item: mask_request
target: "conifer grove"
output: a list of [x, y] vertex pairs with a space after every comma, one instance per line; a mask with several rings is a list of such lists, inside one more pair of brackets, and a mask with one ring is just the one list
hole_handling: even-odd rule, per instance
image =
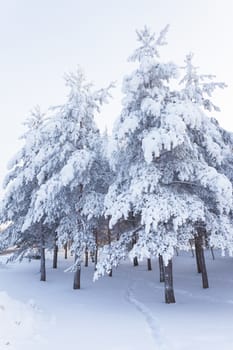
[[10, 259], [38, 258], [41, 281], [46, 281], [46, 255], [50, 250], [53, 255], [53, 269], [59, 264], [58, 253], [73, 255], [73, 263], [67, 271], [74, 274], [73, 289], [81, 289], [81, 272], [89, 263], [93, 264], [93, 280], [105, 275], [114, 276], [114, 269], [128, 257], [132, 262], [132, 269], [146, 260], [148, 271], [152, 269], [153, 261], [158, 258], [160, 270], [150, 278], [157, 278], [164, 284], [165, 303], [175, 303], [175, 291], [173, 287], [173, 256], [185, 250], [194, 255], [197, 270], [201, 275], [203, 288], [209, 288], [208, 274], [205, 263], [205, 249], [211, 249], [214, 258], [214, 249], [221, 249], [222, 253], [233, 254], [232, 184], [233, 180], [233, 134], [223, 129], [210, 113], [220, 110], [212, 101], [212, 93], [217, 89], [226, 87], [224, 83], [215, 81], [215, 76], [200, 73], [193, 63], [193, 54], [187, 54], [182, 67], [173, 62], [163, 62], [160, 57], [163, 46], [167, 44], [166, 40], [168, 25], [157, 36], [146, 26], [137, 32], [137, 48], [129, 58], [133, 70], [123, 78], [122, 87], [123, 98], [120, 115], [116, 118], [111, 136], [100, 132], [95, 121], [96, 112], [101, 114], [102, 104], [111, 103], [111, 94], [114, 84], [110, 83], [108, 87], [97, 90], [87, 81], [81, 68], [65, 76], [68, 93], [66, 101], [63, 105], [52, 107], [44, 114], [37, 106], [25, 122], [25, 132], [22, 136], [23, 145], [16, 155], [10, 160], [4, 182], [4, 195], [1, 202], [0, 219], [3, 228], [0, 235], [0, 252], [12, 249], [14, 253]]

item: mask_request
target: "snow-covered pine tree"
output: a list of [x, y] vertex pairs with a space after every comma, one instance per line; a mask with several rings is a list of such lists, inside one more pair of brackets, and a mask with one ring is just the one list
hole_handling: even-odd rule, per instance
[[[210, 98], [216, 88], [223, 88], [227, 85], [223, 83], [214, 81], [215, 76], [211, 75], [198, 74], [198, 68], [193, 65], [193, 53], [186, 56], [184, 69], [185, 73], [180, 83], [183, 87], [180, 93], [181, 101], [179, 105], [183, 104], [187, 112], [183, 113], [180, 111], [189, 129], [189, 138], [199, 155], [200, 161], [196, 166], [193, 175], [189, 174], [189, 180], [195, 184], [192, 188], [192, 194], [199, 195], [205, 206], [205, 220], [196, 223], [195, 241], [197, 262], [199, 272], [202, 272], [203, 285], [204, 289], [208, 287], [208, 282], [205, 264], [203, 246], [207, 238], [212, 246], [219, 247], [223, 250], [227, 250], [232, 254], [232, 198], [232, 191], [226, 178], [220, 174], [225, 174], [232, 183], [232, 176], [227, 169], [232, 168], [232, 135], [221, 128], [216, 119], [206, 116], [206, 110], [210, 112], [215, 111], [220, 111], [219, 107], [213, 104]], [[201, 186], [197, 182], [201, 176]], [[229, 197], [229, 203], [227, 203]]]
[[[109, 88], [96, 91], [92, 91], [92, 86], [86, 82], [82, 70], [78, 69], [76, 73], [66, 75], [66, 82], [70, 90], [67, 101], [64, 105], [52, 109], [46, 119], [41, 117], [40, 113], [36, 110], [29, 122], [29, 130], [24, 136], [25, 144], [10, 165], [10, 170], [5, 181], [7, 187], [1, 216], [2, 222], [12, 222], [7, 230], [10, 244], [17, 245], [22, 256], [35, 245], [41, 247], [41, 257], [44, 258], [45, 248], [51, 248], [54, 243], [64, 243], [67, 236], [73, 241], [72, 248], [76, 257], [75, 266], [79, 266], [84, 247], [88, 245], [92, 247], [94, 243], [90, 228], [91, 217], [96, 218], [102, 211], [104, 193], [106, 192], [107, 172], [108, 164], [102, 150], [102, 139], [94, 121], [94, 113], [100, 110], [101, 104], [106, 102], [109, 96]], [[45, 261], [41, 258], [41, 279], [45, 280]]]
[[52, 112], [43, 131], [47, 138], [40, 151], [43, 156], [43, 163], [37, 176], [39, 186], [32, 196], [30, 206], [24, 220], [23, 231], [28, 230], [34, 223], [41, 222], [50, 228], [56, 226], [54, 233], [57, 237], [57, 242], [63, 245], [68, 239], [73, 242], [71, 248], [75, 257], [73, 268], [75, 274], [74, 289], [80, 288], [80, 275], [81, 263], [85, 249], [93, 247], [94, 241], [92, 233], [93, 218], [98, 218], [101, 214], [103, 203], [103, 196], [106, 191], [107, 175], [105, 171], [107, 167], [107, 162], [104, 158], [102, 150], [102, 139], [94, 120], [94, 114], [109, 97], [109, 88], [96, 91], [92, 91], [92, 85], [86, 82], [82, 70], [78, 69], [76, 73], [66, 74], [66, 82], [70, 90], [67, 101], [64, 105], [55, 108]]
[[[22, 233], [22, 227], [24, 223], [25, 217], [30, 209], [31, 203], [31, 198], [38, 188], [38, 184], [37, 175], [40, 170], [41, 164], [41, 156], [40, 151], [45, 140], [42, 130], [46, 121], [44, 114], [42, 114], [38, 106], [32, 112], [30, 117], [25, 122], [27, 130], [22, 136], [23, 146], [15, 156], [8, 164], [9, 171], [5, 178], [4, 183], [5, 191], [3, 200], [1, 206], [1, 223], [9, 223], [5, 232], [1, 237], [4, 241], [5, 247], [16, 246], [17, 250], [11, 259], [21, 259], [26, 255], [31, 255], [34, 247], [41, 247], [43, 252], [44, 240], [44, 230], [41, 230], [40, 222], [35, 223]], [[45, 281], [45, 270], [43, 262], [41, 258], [43, 265], [41, 268], [41, 279]]]
[[[182, 91], [172, 90], [169, 84], [170, 80], [177, 77], [178, 67], [172, 63], [160, 63], [159, 58], [159, 46], [166, 44], [165, 37], [168, 27], [161, 32], [157, 40], [147, 27], [137, 33], [140, 46], [129, 59], [138, 62], [138, 68], [124, 79], [123, 88], [124, 96], [122, 113], [115, 124], [114, 137], [115, 148], [112, 154], [112, 165], [116, 173], [116, 179], [110, 188], [105, 200], [106, 214], [111, 216], [110, 226], [113, 226], [123, 220], [128, 220], [133, 215], [137, 226], [122, 234], [119, 240], [112, 244], [114, 253], [109, 261], [109, 254], [104, 254], [106, 248], [103, 249], [102, 258], [98, 265], [96, 277], [109, 269], [112, 264], [116, 264], [128, 254], [129, 243], [136, 234], [137, 240], [129, 254], [132, 258], [136, 255], [140, 258], [154, 256], [162, 256], [165, 264], [165, 303], [174, 303], [175, 299], [173, 290], [172, 271], [172, 258], [176, 247], [183, 249], [189, 249], [189, 240], [195, 236], [197, 229], [202, 228], [215, 235], [223, 224], [229, 238], [233, 236], [228, 217], [232, 201], [232, 189], [230, 181], [217, 170], [217, 165], [223, 157], [224, 152], [228, 152], [228, 146], [221, 140], [221, 134], [215, 124], [204, 113], [201, 107], [187, 92], [188, 86]], [[201, 144], [198, 136], [206, 133], [204, 140]], [[211, 89], [205, 86], [206, 92], [211, 94]], [[204, 106], [212, 106], [204, 101]], [[212, 156], [213, 162], [208, 161]], [[211, 129], [206, 132], [207, 127]]]
[[29, 228], [23, 232], [22, 228], [25, 216], [30, 207], [31, 195], [37, 190], [38, 184], [36, 176], [40, 165], [36, 160], [38, 151], [42, 145], [40, 138], [40, 131], [42, 124], [42, 120], [39, 114], [36, 116], [39, 110], [35, 110], [32, 117], [26, 123], [29, 128], [23, 137], [25, 144], [9, 164], [9, 171], [5, 179], [5, 186], [6, 188], [5, 195], [1, 204], [1, 222], [8, 223], [1, 237], [1, 244], [4, 249], [15, 247], [15, 253], [11, 256], [10, 260], [17, 259], [21, 261], [23, 257], [27, 256], [28, 258], [40, 256], [41, 268], [40, 266], [41, 276], [41, 280], [45, 281], [46, 277], [45, 266], [45, 245], [47, 245], [48, 233], [48, 227], [42, 227], [41, 222], [35, 223]]
[[226, 131], [225, 129], [221, 128], [216, 120], [213, 120], [219, 128], [220, 132], [221, 130], [222, 137], [224, 141], [229, 147], [229, 152], [227, 153], [225, 153], [224, 157], [219, 167], [219, 171], [223, 172], [231, 182], [233, 185], [233, 132]]

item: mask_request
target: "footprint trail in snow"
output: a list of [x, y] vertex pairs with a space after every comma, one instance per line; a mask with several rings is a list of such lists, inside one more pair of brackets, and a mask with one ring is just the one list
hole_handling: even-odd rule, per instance
[[126, 294], [126, 300], [130, 303], [135, 306], [138, 311], [143, 315], [147, 324], [149, 331], [151, 334], [153, 338], [156, 345], [156, 346], [155, 350], [172, 350], [171, 346], [167, 344], [166, 343], [161, 331], [158, 320], [146, 306], [140, 301], [136, 298], [134, 291], [133, 285], [131, 284], [128, 288]]

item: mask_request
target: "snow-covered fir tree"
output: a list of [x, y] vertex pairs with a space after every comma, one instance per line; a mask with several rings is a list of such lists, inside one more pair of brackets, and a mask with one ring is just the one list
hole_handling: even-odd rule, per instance
[[14, 246], [18, 246], [13, 258], [21, 258], [26, 254], [30, 253], [30, 250], [35, 246], [39, 246], [42, 239], [42, 233], [37, 224], [35, 224], [29, 229], [22, 233], [22, 227], [26, 216], [30, 207], [31, 202], [31, 198], [38, 188], [37, 174], [40, 168], [40, 163], [37, 162], [38, 154], [44, 142], [42, 130], [44, 124], [46, 120], [38, 107], [36, 107], [34, 111], [32, 111], [31, 116], [26, 120], [25, 124], [27, 128], [26, 132], [22, 136], [23, 146], [8, 164], [8, 173], [4, 180], [5, 194], [1, 206], [1, 223], [8, 223], [6, 230], [4, 231], [4, 235], [1, 235], [1, 239], [4, 243], [5, 247]]
[[[96, 274], [96, 278], [128, 255], [139, 258], [155, 256], [162, 256], [165, 263], [165, 299], [167, 303], [175, 302], [172, 283], [172, 259], [175, 248], [188, 249], [190, 238], [199, 237], [200, 246], [204, 235], [208, 234], [211, 244], [232, 250], [232, 228], [229, 215], [232, 207], [232, 184], [220, 169], [221, 163], [230, 150], [216, 122], [205, 114], [203, 107], [209, 110], [214, 107], [209, 98], [215, 87], [223, 87], [223, 84], [210, 82], [206, 83], [202, 80], [212, 76], [198, 76], [189, 55], [186, 60], [186, 72], [180, 90], [172, 90], [170, 80], [178, 78], [178, 67], [172, 63], [161, 63], [159, 59], [159, 47], [166, 44], [165, 37], [168, 27], [163, 30], [157, 39], [146, 26], [143, 30], [137, 32], [139, 47], [129, 59], [138, 63], [138, 68], [125, 78], [123, 84], [123, 109], [115, 125], [113, 136], [112, 166], [116, 173], [116, 179], [110, 187], [105, 201], [106, 215], [111, 217], [110, 223], [111, 227], [122, 221], [134, 221], [133, 227], [121, 235], [119, 240], [112, 243], [112, 255], [104, 246]], [[135, 244], [129, 249], [132, 238]]]
[[[7, 177], [8, 186], [3, 206], [6, 214], [3, 219], [12, 222], [12, 230], [17, 230], [17, 237], [25, 238], [27, 233], [31, 236], [36, 228], [42, 238], [42, 248], [51, 246], [51, 242], [60, 243], [65, 243], [68, 237], [72, 242], [72, 249], [75, 256], [75, 271], [80, 268], [82, 253], [88, 245], [92, 247], [94, 242], [91, 230], [94, 219], [101, 215], [103, 204], [103, 197], [106, 190], [107, 177], [105, 172], [108, 168], [108, 164], [102, 152], [102, 139], [94, 121], [94, 113], [100, 110], [101, 104], [105, 102], [109, 96], [109, 88], [96, 91], [92, 91], [92, 85], [86, 82], [82, 70], [78, 69], [75, 74], [71, 73], [66, 76], [66, 82], [70, 90], [66, 103], [51, 110], [50, 114], [44, 123], [36, 128], [37, 134], [28, 132], [29, 137], [25, 139], [25, 146], [17, 158], [20, 165], [12, 163], [13, 169]], [[28, 163], [24, 159], [24, 149], [27, 149]], [[31, 187], [24, 187], [25, 183], [30, 180]], [[13, 211], [10, 205], [17, 206]], [[22, 207], [20, 201], [22, 196]]]
[[229, 185], [229, 180], [232, 182], [231, 166], [232, 162], [232, 134], [226, 131], [220, 127], [216, 119], [208, 117], [204, 112], [207, 110], [211, 112], [212, 110], [219, 111], [218, 107], [214, 105], [210, 99], [212, 92], [217, 88], [224, 88], [226, 84], [212, 81], [215, 76], [198, 74], [197, 68], [193, 66], [192, 61], [193, 55], [189, 54], [186, 58], [185, 74], [181, 82], [183, 87], [180, 93], [181, 100], [178, 105], [178, 110], [181, 106], [188, 112], [180, 112], [189, 128], [189, 138], [199, 155], [200, 160], [197, 164], [193, 164], [193, 172], [184, 176], [196, 186], [192, 186], [192, 193], [196, 193], [203, 201], [207, 210], [205, 210], [205, 229], [209, 238], [210, 244], [223, 250], [227, 250], [232, 254], [232, 209], [232, 189]]
[[75, 272], [74, 288], [80, 288], [80, 272], [83, 255], [86, 249], [92, 250], [95, 243], [93, 232], [95, 221], [102, 215], [103, 197], [105, 191], [107, 162], [103, 157], [101, 136], [94, 121], [94, 113], [99, 110], [100, 105], [105, 102], [109, 95], [109, 89], [102, 90], [93, 92], [91, 85], [86, 83], [82, 71], [78, 70], [76, 74], [67, 75], [67, 83], [70, 88], [70, 92], [67, 103], [56, 110], [54, 115], [50, 120], [50, 127], [48, 128], [50, 144], [47, 151], [48, 157], [45, 167], [41, 172], [42, 179], [46, 176], [46, 181], [40, 188], [33, 199], [32, 211], [28, 216], [28, 220], [38, 221], [44, 215], [45, 222], [51, 224], [57, 223], [56, 231], [58, 243], [63, 244], [69, 239], [72, 243], [71, 249], [75, 257], [75, 261], [72, 268]]

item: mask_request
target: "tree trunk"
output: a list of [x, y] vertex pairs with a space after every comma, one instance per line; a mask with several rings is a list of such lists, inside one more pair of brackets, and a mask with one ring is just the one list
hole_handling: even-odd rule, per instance
[[[134, 266], [138, 266], [139, 264], [137, 256], [136, 255], [133, 259], [133, 264]], [[132, 239], [132, 248], [137, 242], [137, 238], [135, 233]], [[133, 213], [131, 213], [132, 226], [135, 227], [136, 223], [135, 220], [135, 216], [134, 218]]]
[[197, 268], [197, 272], [200, 273], [202, 272], [201, 268], [201, 264], [200, 251], [197, 239], [197, 237], [195, 237], [195, 250], [196, 260]]
[[64, 258], [67, 259], [68, 257], [68, 243], [66, 242], [64, 246]]
[[[133, 259], [133, 264], [134, 266], [138, 266], [139, 265], [138, 258], [135, 256]], [[132, 245], [133, 247], [135, 243], [136, 245], [136, 239], [135, 236], [132, 240]]]
[[58, 256], [58, 248], [57, 241], [57, 237], [55, 237], [54, 243], [53, 258], [53, 268], [55, 269], [57, 268]]
[[194, 257], [194, 253], [192, 244], [192, 240], [189, 240], [191, 250], [192, 256], [193, 257]]
[[95, 254], [92, 250], [90, 253], [91, 262], [94, 263], [95, 261]]
[[148, 271], [151, 271], [152, 269], [151, 259], [149, 257], [147, 260], [147, 265]]
[[41, 263], [40, 271], [41, 275], [40, 280], [42, 281], [46, 281], [46, 274], [45, 259], [45, 250], [44, 246], [43, 249], [41, 246], [41, 261], [40, 259]]
[[85, 252], [85, 262], [84, 266], [87, 267], [88, 267], [88, 250], [86, 247]]
[[[81, 285], [81, 265], [79, 262], [76, 267], [76, 269], [74, 275], [73, 288], [74, 290], [79, 289], [80, 289]], [[76, 261], [77, 257], [77, 255], [75, 259]]]
[[199, 259], [201, 272], [202, 274], [202, 285], [204, 289], [209, 288], [208, 277], [206, 267], [204, 252], [203, 245], [203, 235], [201, 230], [199, 230], [198, 234], [199, 235], [195, 237], [196, 250], [197, 248]]
[[94, 262], [95, 266], [95, 270], [97, 270], [98, 256], [98, 247], [96, 247], [95, 251]]
[[136, 258], [135, 256], [133, 260], [133, 265], [136, 266], [138, 266], [139, 265], [138, 260], [137, 256]]
[[40, 268], [40, 273], [41, 275], [40, 280], [42, 281], [46, 281], [46, 273], [45, 256], [45, 241], [41, 223], [39, 224], [40, 226], [41, 244], [40, 249], [41, 256], [40, 263], [41, 261]]
[[[108, 236], [109, 253], [111, 254], [111, 230], [109, 229], [109, 225], [110, 217], [108, 220], [108, 228], [107, 232]], [[112, 268], [111, 268], [108, 274], [109, 277], [112, 277]]]
[[164, 265], [163, 258], [161, 254], [159, 254], [159, 264], [160, 278], [160, 282], [165, 282], [164, 269]]
[[96, 268], [98, 261], [98, 233], [96, 229], [94, 230], [95, 240], [96, 245], [95, 249], [94, 262], [95, 266], [95, 270], [98, 268]]
[[204, 289], [210, 288], [209, 287], [208, 278], [206, 266], [205, 261], [204, 251], [202, 247], [201, 254], [201, 258], [202, 274], [202, 284]]
[[116, 240], [119, 241], [120, 237], [120, 231], [118, 223], [117, 225], [117, 229]]
[[211, 251], [212, 259], [215, 260], [215, 257], [213, 247], [210, 248]]
[[175, 303], [175, 299], [173, 287], [173, 281], [172, 264], [172, 259], [170, 259], [167, 266], [164, 266], [165, 285], [165, 303], [169, 304], [171, 303]]

